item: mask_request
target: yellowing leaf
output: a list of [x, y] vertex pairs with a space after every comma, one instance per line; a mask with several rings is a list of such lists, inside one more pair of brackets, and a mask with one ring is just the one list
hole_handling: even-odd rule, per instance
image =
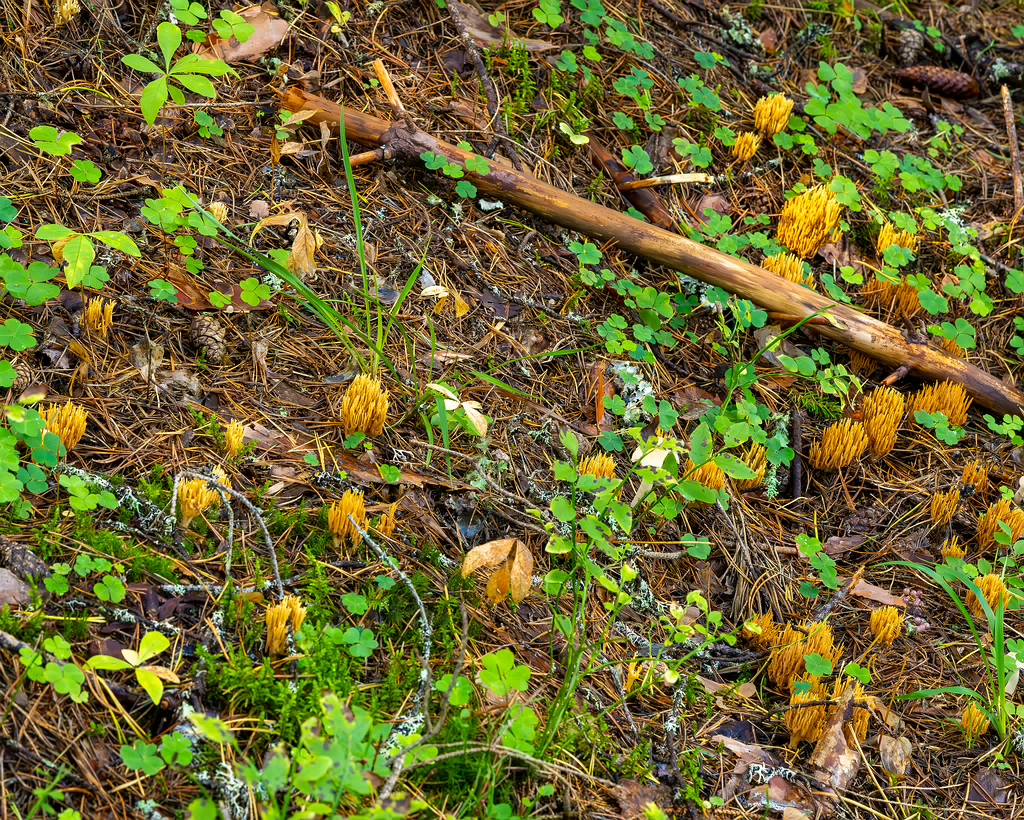
[[487, 435], [488, 427], [488, 420], [477, 410], [480, 406], [478, 402], [463, 402], [462, 407], [467, 418], [479, 436], [483, 437]]
[[139, 684], [147, 693], [154, 704], [159, 704], [164, 690], [164, 685], [159, 676], [152, 672], [149, 667], [136, 668], [136, 676]]
[[456, 293], [454, 294], [455, 308], [455, 312], [456, 318], [461, 318], [467, 314], [471, 309], [468, 303], [462, 298], [460, 294]]
[[478, 546], [470, 550], [465, 556], [461, 574], [467, 577], [481, 567], [495, 567], [505, 561], [514, 547], [521, 542], [516, 539], [497, 539]]
[[510, 567], [510, 589], [513, 600], [519, 603], [529, 595], [532, 585], [533, 556], [526, 544], [517, 540], [517, 548]]
[[458, 401], [458, 396], [448, 387], [435, 383], [427, 383], [426, 388], [442, 394], [447, 399]]
[[495, 604], [503, 600], [509, 592], [510, 580], [510, 566], [506, 561], [491, 577], [486, 588], [486, 595]]
[[121, 650], [122, 656], [127, 663], [134, 667], [138, 666], [140, 663], [139, 654], [134, 650], [125, 648]]

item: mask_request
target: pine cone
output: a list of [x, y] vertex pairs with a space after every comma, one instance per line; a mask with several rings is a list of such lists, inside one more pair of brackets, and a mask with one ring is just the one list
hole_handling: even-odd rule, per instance
[[222, 363], [227, 355], [227, 347], [225, 343], [226, 331], [219, 319], [214, 316], [206, 314], [198, 314], [191, 324], [189, 331], [190, 340], [199, 352], [205, 351], [208, 359], [211, 363], [218, 364]]
[[922, 33], [913, 28], [907, 28], [900, 31], [898, 41], [897, 52], [903, 66], [909, 66], [916, 62], [924, 48], [925, 44], [925, 38]]
[[912, 67], [897, 69], [894, 73], [899, 80], [917, 87], [926, 87], [929, 92], [954, 99], [966, 99], [979, 96], [982, 92], [979, 83], [969, 75], [949, 69], [933, 66], [912, 66]]
[[0, 567], [6, 567], [18, 577], [27, 582], [31, 579], [40, 580], [52, 574], [46, 564], [35, 555], [29, 548], [22, 544], [10, 540], [4, 536], [0, 536]]

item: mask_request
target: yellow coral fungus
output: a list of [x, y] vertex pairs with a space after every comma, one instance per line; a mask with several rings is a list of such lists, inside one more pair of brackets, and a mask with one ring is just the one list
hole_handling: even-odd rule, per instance
[[765, 137], [770, 138], [783, 131], [787, 126], [794, 107], [794, 101], [779, 92], [759, 99], [755, 105], [754, 112], [754, 121], [756, 129]]
[[904, 634], [904, 616], [895, 606], [885, 606], [872, 611], [870, 618], [870, 628], [878, 643], [884, 646], [891, 646], [897, 638]]
[[283, 598], [282, 604], [289, 608], [290, 616], [290, 621], [293, 632], [297, 632], [303, 624], [307, 614], [307, 609], [303, 606], [300, 597], [288, 595]]
[[907, 282], [895, 283], [872, 279], [860, 289], [862, 297], [867, 306], [878, 309], [883, 308], [889, 309], [909, 318], [916, 316], [922, 309], [917, 288]]
[[1001, 499], [988, 507], [987, 511], [979, 518], [977, 531], [978, 537], [978, 545], [984, 550], [995, 544], [995, 534], [1002, 531], [998, 523], [1004, 522], [1010, 530], [1011, 543], [1017, 541], [1024, 533], [1024, 513], [1007, 499]]
[[952, 426], [960, 426], [966, 423], [972, 399], [962, 385], [947, 380], [933, 385], [926, 385], [911, 397], [908, 408], [908, 415], [912, 421], [916, 422], [915, 413], [921, 411], [931, 414], [940, 413], [944, 414]]
[[817, 654], [835, 664], [842, 656], [842, 648], [835, 645], [832, 629], [826, 622], [809, 622], [797, 629], [787, 624], [778, 640], [768, 667], [768, 676], [780, 688], [789, 689], [796, 678], [805, 667], [805, 655]]
[[987, 715], [972, 701], [971, 701], [961, 715], [961, 726], [969, 743], [973, 742], [988, 732], [990, 725], [990, 721]]
[[779, 626], [775, 623], [773, 613], [768, 613], [754, 617], [744, 625], [743, 634], [756, 646], [761, 649], [773, 648], [779, 640], [780, 634]]
[[890, 222], [885, 222], [882, 226], [876, 243], [876, 247], [880, 255], [888, 248], [894, 245], [898, 245], [916, 254], [918, 246], [918, 236], [907, 231], [896, 229]]
[[105, 339], [113, 323], [113, 314], [115, 303], [111, 300], [94, 297], [89, 302], [84, 315], [84, 323], [89, 332], [95, 334], [101, 338]]
[[360, 375], [355, 378], [344, 395], [341, 411], [343, 426], [346, 437], [360, 433], [372, 438], [380, 435], [383, 431], [389, 407], [389, 392], [384, 390], [379, 380], [370, 376]]
[[804, 258], [813, 257], [823, 245], [831, 239], [834, 231], [838, 228], [841, 216], [841, 207], [832, 192], [824, 186], [817, 186], [793, 197], [785, 205], [780, 216], [777, 232], [778, 240], [797, 255]]
[[367, 517], [364, 497], [362, 492], [354, 490], [345, 491], [340, 500], [332, 503], [328, 511], [328, 521], [329, 529], [332, 534], [335, 548], [340, 550], [347, 540], [352, 546], [359, 545], [362, 535], [349, 519], [350, 515], [361, 529], [365, 530]]
[[957, 559], [962, 560], [965, 556], [966, 552], [956, 536], [944, 541], [941, 553], [944, 560]]
[[790, 706], [785, 715], [785, 724], [791, 735], [790, 747], [794, 748], [804, 741], [815, 743], [820, 740], [824, 729], [827, 706], [822, 702], [828, 699], [826, 691], [817, 678], [806, 676], [794, 682], [808, 685], [795, 688], [790, 699]]
[[57, 0], [54, 4], [54, 23], [57, 28], [61, 28], [69, 24], [80, 12], [80, 5], [78, 0]]
[[69, 401], [61, 405], [52, 405], [40, 414], [48, 430], [60, 437], [61, 442], [67, 451], [72, 450], [81, 440], [85, 432], [88, 418], [88, 412], [78, 404]]
[[965, 359], [967, 358], [967, 351], [963, 348], [959, 346], [955, 340], [943, 338], [940, 343], [940, 347], [952, 355], [958, 358]]
[[766, 448], [762, 444], [752, 443], [747, 453], [742, 457], [742, 461], [756, 474], [753, 478], [735, 480], [736, 487], [740, 490], [747, 490], [756, 488], [762, 485], [768, 465]]
[[386, 537], [391, 537], [396, 529], [396, 518], [397, 502], [395, 502], [380, 516], [374, 527], [377, 532]]
[[895, 446], [897, 431], [905, 410], [905, 398], [897, 391], [888, 387], [881, 387], [874, 390], [864, 401], [862, 411], [864, 428], [868, 437], [870, 450], [875, 457], [882, 457], [888, 454]]
[[589, 457], [580, 462], [578, 470], [580, 475], [590, 475], [600, 479], [614, 479], [616, 476], [616, 467], [614, 459], [609, 455], [600, 453]]
[[696, 481], [711, 490], [718, 491], [724, 488], [726, 479], [726, 475], [719, 466], [712, 462], [708, 462], [697, 468], [693, 461], [689, 459], [686, 469], [686, 479]]
[[288, 603], [283, 601], [267, 607], [265, 619], [267, 629], [266, 646], [266, 654], [279, 658], [287, 652], [287, 642], [288, 626], [292, 611]]
[[861, 458], [868, 445], [868, 437], [863, 423], [848, 418], [826, 428], [823, 433], [822, 439], [811, 446], [809, 457], [809, 463], [815, 470], [834, 471], [848, 466]]
[[209, 487], [204, 479], [195, 478], [184, 481], [179, 486], [178, 497], [182, 518], [181, 525], [186, 530], [192, 521], [219, 502], [220, 497], [218, 493]]
[[775, 274], [790, 281], [807, 286], [811, 289], [816, 289], [816, 283], [813, 277], [805, 271], [805, 263], [798, 257], [790, 253], [783, 252], [772, 256], [766, 257], [763, 263], [763, 267]]
[[954, 488], [946, 492], [938, 492], [933, 494], [931, 498], [930, 511], [932, 523], [937, 526], [944, 526], [950, 524], [959, 508], [960, 498], [960, 488]]
[[211, 216], [219, 223], [224, 224], [228, 217], [228, 208], [225, 202], [219, 200], [211, 203], [207, 209]]
[[850, 363], [850, 370], [856, 374], [862, 376], [870, 376], [877, 368], [877, 362], [871, 357], [858, 351], [850, 351], [849, 355]]
[[231, 459], [236, 458], [242, 451], [244, 447], [244, 427], [242, 423], [238, 421], [232, 421], [225, 427], [225, 448], [227, 456]]
[[[994, 613], [1001, 602], [1004, 608], [1009, 599], [1009, 592], [1001, 576], [995, 573], [990, 573], [975, 580], [975, 584], [982, 593], [989, 607]], [[971, 592], [967, 601], [968, 608], [975, 618], [987, 620], [982, 603], [975, 593]]]
[[988, 466], [979, 460], [975, 460], [964, 466], [962, 477], [962, 482], [965, 487], [970, 486], [974, 488], [974, 497], [984, 498], [987, 493], [989, 471]]
[[741, 161], [748, 161], [755, 155], [761, 144], [761, 135], [750, 132], [743, 132], [738, 134], [732, 148], [732, 156]]

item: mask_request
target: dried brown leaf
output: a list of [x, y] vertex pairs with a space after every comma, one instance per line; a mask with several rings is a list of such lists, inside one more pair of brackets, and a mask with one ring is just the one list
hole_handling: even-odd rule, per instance
[[317, 245], [315, 234], [310, 228], [304, 213], [300, 218], [298, 227], [287, 263], [288, 269], [298, 277], [302, 279], [312, 275], [316, 269], [314, 258]]
[[[457, 6], [460, 14], [466, 24], [467, 29], [477, 44], [486, 47], [492, 46], [505, 47], [506, 32], [505, 27], [492, 26], [487, 18], [474, 8], [457, 0], [448, 0], [452, 4]], [[514, 37], [513, 42], [529, 53], [538, 53], [557, 47], [552, 43], [543, 40]]]
[[510, 567], [510, 589], [513, 600], [517, 603], [521, 602], [531, 592], [532, 582], [533, 558], [532, 553], [526, 544], [517, 540], [515, 553]]
[[221, 59], [228, 62], [254, 61], [279, 45], [288, 32], [289, 24], [278, 16], [276, 7], [268, 2], [260, 6], [256, 6], [243, 10], [241, 14], [256, 30], [244, 44], [233, 38], [226, 42], [214, 33], [209, 35], [206, 44], [195, 52], [203, 59]]
[[518, 539], [497, 539], [478, 546], [470, 550], [465, 556], [462, 571], [463, 576], [467, 577], [478, 569], [484, 567], [496, 567], [507, 559], [512, 550], [520, 543]]
[[888, 735], [882, 734], [879, 739], [879, 749], [881, 764], [884, 771], [891, 776], [901, 777], [905, 774], [911, 761], [912, 745], [910, 739], [903, 737], [898, 739]]
[[488, 582], [486, 589], [486, 595], [492, 602], [496, 604], [503, 600], [507, 595], [509, 591], [510, 581], [510, 564], [506, 562], [492, 575]]

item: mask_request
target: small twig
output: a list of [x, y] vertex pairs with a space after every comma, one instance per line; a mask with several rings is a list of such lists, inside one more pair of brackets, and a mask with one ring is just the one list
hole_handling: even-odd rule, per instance
[[428, 760], [417, 761], [406, 767], [406, 772], [425, 765], [431, 765], [444, 760], [460, 757], [470, 754], [494, 754], [500, 756], [512, 757], [533, 765], [545, 770], [552, 771], [580, 778], [587, 781], [600, 784], [610, 789], [616, 789], [618, 785], [611, 781], [591, 775], [583, 771], [559, 764], [553, 763], [533, 757], [523, 752], [503, 746], [494, 746], [479, 744], [464, 746], [457, 750], [440, 754]]
[[390, 104], [397, 115], [401, 117], [410, 130], [415, 132], [417, 130], [412, 118], [404, 108], [388, 71], [386, 67], [381, 59], [376, 59], [373, 63], [373, 67]]
[[799, 408], [794, 406], [792, 416], [792, 445], [794, 456], [791, 468], [791, 498], [796, 499], [802, 497], [803, 493], [802, 418], [802, 414]]
[[1001, 93], [1010, 153], [1013, 178], [1015, 217], [1020, 218], [1024, 209], [1024, 181], [1022, 177], [1013, 102], [1008, 87], [1002, 84]]
[[394, 159], [394, 153], [391, 149], [384, 147], [373, 150], [363, 152], [350, 156], [349, 165], [354, 168], [380, 161]]
[[853, 590], [862, 579], [864, 574], [864, 567], [860, 567], [846, 583], [843, 587], [834, 594], [831, 598], [816, 609], [811, 618], [812, 623], [820, 622], [827, 618], [831, 613]]
[[713, 177], [706, 173], [681, 173], [636, 180], [622, 183], [616, 187], [621, 191], [640, 189], [665, 185], [695, 183], [709, 183], [713, 182]]
[[451, 18], [457, 29], [467, 56], [475, 68], [486, 96], [489, 115], [494, 133], [503, 141], [506, 153], [517, 171], [523, 172], [524, 168], [516, 150], [515, 143], [509, 136], [503, 122], [496, 88], [488, 72], [479, 49], [467, 27], [456, 2], [452, 2], [447, 5]]
[[905, 365], [901, 365], [881, 382], [882, 386], [890, 386], [906, 377], [910, 372], [910, 366], [903, 364]]
[[394, 789], [405, 767], [405, 761], [409, 753], [430, 741], [444, 725], [451, 702], [451, 698], [460, 677], [465, 662], [469, 639], [469, 623], [465, 606], [460, 604], [460, 609], [462, 624], [462, 635], [458, 654], [449, 686], [442, 696], [440, 711], [435, 719], [431, 720], [427, 704], [424, 704], [423, 713], [427, 729], [419, 740], [404, 748], [391, 762], [391, 773], [380, 792], [380, 799], [387, 799]]

